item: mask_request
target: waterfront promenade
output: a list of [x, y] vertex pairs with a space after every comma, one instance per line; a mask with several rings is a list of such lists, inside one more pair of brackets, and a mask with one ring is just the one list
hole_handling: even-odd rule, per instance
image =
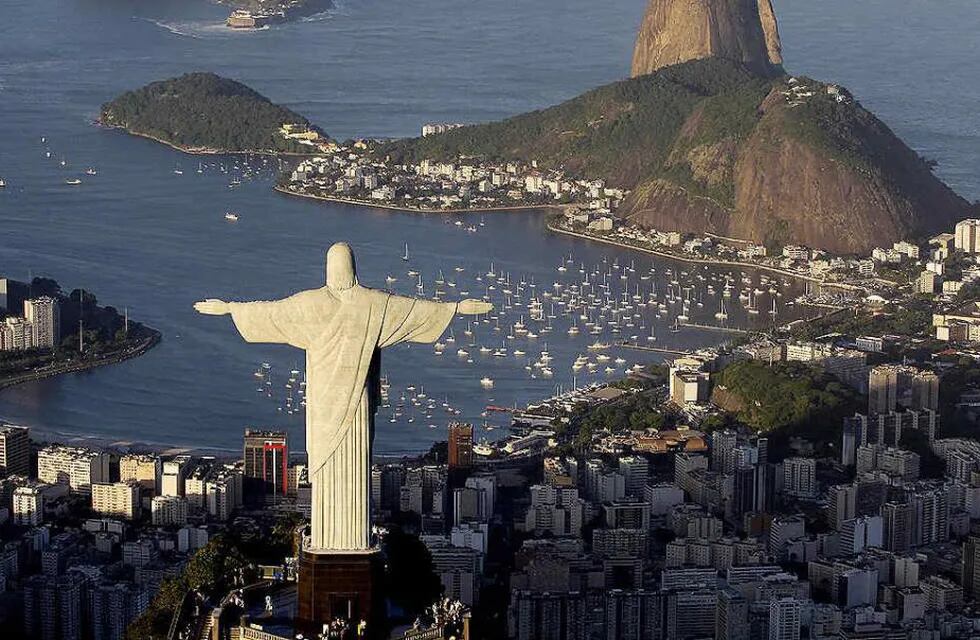
[[435, 214], [456, 214], [506, 212], [557, 211], [562, 211], [571, 205], [539, 204], [522, 204], [491, 207], [438, 208], [413, 207], [404, 205], [388, 204], [381, 202], [334, 196], [324, 196], [297, 192], [276, 184], [274, 190], [285, 195], [361, 207], [387, 210], [408, 213]]
[[694, 264], [704, 264], [717, 267], [727, 267], [753, 269], [758, 269], [830, 287], [834, 287], [849, 290], [860, 290], [856, 286], [843, 283], [826, 282], [822, 279], [778, 267], [751, 262], [682, 256], [676, 253], [633, 244], [593, 234], [589, 234], [570, 230], [548, 222], [547, 229], [556, 233], [607, 244], [621, 248], [633, 250], [682, 262]]
[[121, 362], [142, 355], [160, 342], [161, 334], [155, 331], [151, 335], [119, 351], [103, 355], [97, 358], [84, 358], [80, 360], [57, 362], [41, 368], [37, 368], [0, 378], [0, 390], [23, 383], [39, 380], [68, 373], [75, 373]]

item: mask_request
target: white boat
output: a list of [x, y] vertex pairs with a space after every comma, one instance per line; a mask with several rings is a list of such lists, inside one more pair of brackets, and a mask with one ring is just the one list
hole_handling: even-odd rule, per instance
[[404, 261], [408, 261], [409, 259], [409, 248], [408, 243], [405, 243], [404, 249], [404, 253], [401, 259]]
[[97, 171], [94, 167], [90, 167], [86, 169], [85, 173], [88, 175], [93, 176], [97, 174]]
[[66, 179], [64, 184], [69, 185], [76, 186], [81, 184], [82, 182], [80, 179], [76, 178], [72, 178], [70, 179]]
[[239, 216], [236, 213], [232, 212], [228, 212], [224, 214], [224, 218], [228, 221], [232, 222], [236, 222], [239, 220]]
[[486, 389], [493, 388], [494, 384], [494, 380], [490, 377], [484, 376], [480, 381], [481, 386]]
[[6, 183], [1, 177], [0, 179], [0, 188], [4, 188], [6, 187]]

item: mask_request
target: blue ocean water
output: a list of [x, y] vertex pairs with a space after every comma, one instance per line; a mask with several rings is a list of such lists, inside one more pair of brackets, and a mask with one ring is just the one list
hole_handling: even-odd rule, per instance
[[[200, 298], [269, 299], [323, 283], [323, 253], [332, 241], [349, 240], [358, 254], [362, 283], [383, 287], [386, 274], [397, 278], [396, 291], [415, 292], [408, 268], [421, 271], [429, 293], [440, 269], [476, 294], [489, 269], [544, 289], [556, 281], [574, 285], [579, 270], [635, 262], [636, 273], [654, 267], [663, 292], [671, 264], [545, 233], [540, 214], [465, 215], [462, 228], [441, 217], [384, 212], [290, 199], [270, 191], [274, 166], [222, 158], [196, 158], [92, 124], [102, 102], [146, 82], [194, 70], [209, 70], [235, 78], [313, 119], [334, 137], [414, 135], [425, 121], [481, 122], [547, 106], [628, 74], [633, 38], [643, 10], [643, 0], [511, 2], [341, 0], [335, 9], [306, 20], [253, 32], [233, 32], [222, 25], [227, 9], [199, 0], [148, 2], [129, 0], [7, 0], [0, 30], [0, 174], [10, 185], [0, 193], [0, 273], [10, 277], [51, 276], [68, 288], [81, 287], [164, 332], [164, 342], [144, 357], [113, 366], [0, 391], [0, 418], [29, 426], [50, 437], [237, 450], [244, 426], [283, 426], [294, 436], [293, 448], [302, 448], [302, 413], [282, 412], [288, 371], [302, 368], [302, 353], [285, 347], [246, 345], [228, 320], [197, 316], [190, 305]], [[976, 160], [980, 152], [980, 117], [974, 111], [980, 91], [975, 82], [979, 8], [968, 0], [950, 0], [941, 14], [924, 2], [777, 1], [789, 70], [843, 83], [917, 149], [939, 162], [939, 173], [968, 198], [980, 197]], [[454, 354], [464, 344], [465, 321], [454, 323], [455, 343], [440, 357], [429, 347], [394, 347], [383, 360], [394, 402], [406, 392], [407, 410], [393, 424], [386, 412], [379, 413], [377, 447], [382, 452], [415, 451], [444, 436], [448, 405], [479, 425], [486, 404], [511, 406], [551, 394], [557, 386], [605, 378], [604, 365], [593, 375], [573, 374], [569, 364], [595, 337], [567, 337], [568, 317], [546, 339], [510, 344], [504, 334], [519, 312], [514, 310], [501, 328], [478, 326], [469, 363]], [[669, 333], [670, 318], [644, 318], [644, 333], [652, 322], [660, 345], [689, 347], [722, 341], [724, 333], [691, 330]], [[545, 347], [555, 356], [554, 378], [530, 377], [523, 367]], [[274, 397], [258, 392], [253, 373], [262, 361], [273, 365]], [[432, 412], [410, 409], [411, 385], [439, 400]], [[504, 343], [512, 354], [505, 358], [481, 357], [474, 347]], [[658, 357], [614, 351], [628, 361], [615, 369]], [[709, 300], [692, 314], [710, 320], [717, 303]], [[795, 312], [781, 305], [795, 295], [796, 284], [779, 300], [781, 320]], [[751, 322], [736, 301], [731, 322]], [[410, 266], [399, 259], [406, 241], [412, 249]], [[240, 213], [237, 225], [222, 219], [226, 210]], [[492, 391], [479, 386], [483, 375], [496, 380]], [[69, 188], [64, 179], [81, 176], [84, 184]]]

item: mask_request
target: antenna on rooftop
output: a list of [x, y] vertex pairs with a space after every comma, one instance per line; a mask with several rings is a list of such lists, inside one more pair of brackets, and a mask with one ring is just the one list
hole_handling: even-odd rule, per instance
[[79, 303], [79, 354], [83, 353], [84, 344], [83, 341], [83, 306], [84, 290], [80, 288]]

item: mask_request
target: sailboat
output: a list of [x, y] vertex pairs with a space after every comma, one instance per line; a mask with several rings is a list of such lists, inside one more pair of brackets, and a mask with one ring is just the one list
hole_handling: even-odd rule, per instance
[[715, 318], [719, 320], [727, 320], [728, 314], [725, 308], [724, 299], [722, 297], [721, 302], [720, 310], [715, 314]]

